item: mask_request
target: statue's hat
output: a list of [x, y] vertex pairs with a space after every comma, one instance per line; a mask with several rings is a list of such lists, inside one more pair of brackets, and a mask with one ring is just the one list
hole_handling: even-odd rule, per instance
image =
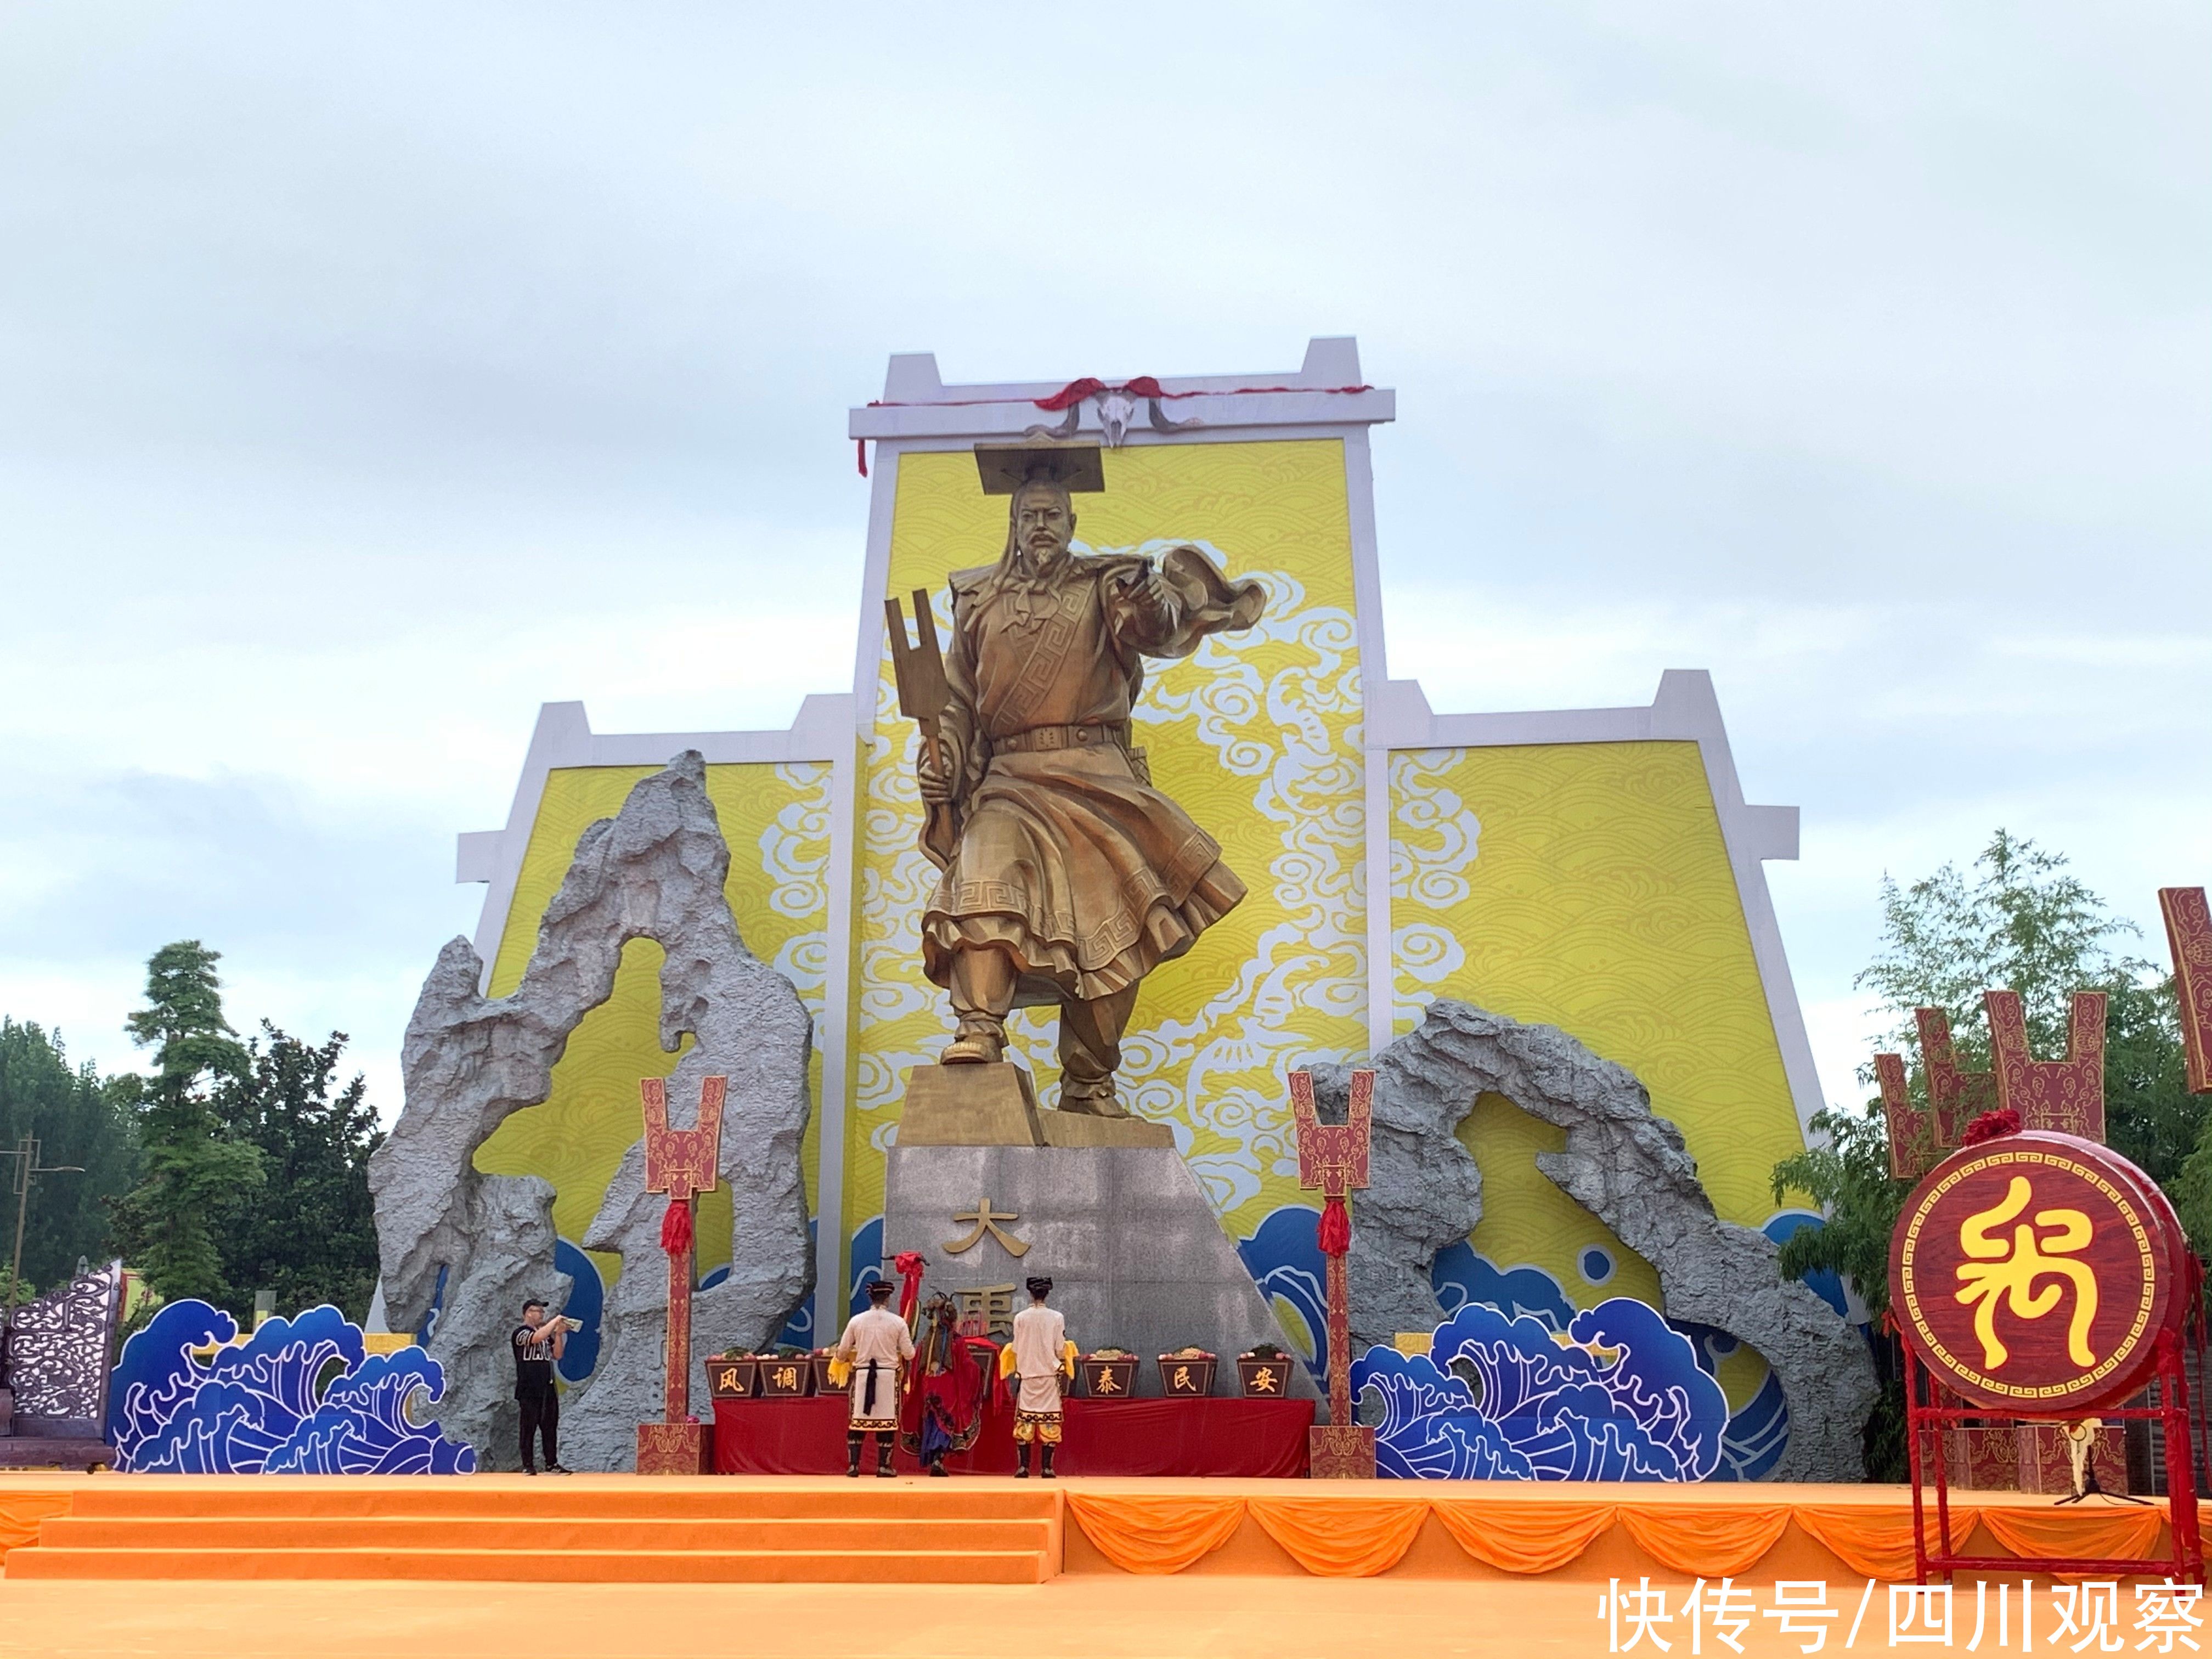
[[1060, 443], [1031, 442], [1021, 444], [977, 444], [975, 452], [984, 492], [988, 495], [1012, 495], [1023, 483], [1034, 480], [1055, 481], [1072, 492], [1094, 493], [1104, 490], [1102, 450], [1096, 443]]

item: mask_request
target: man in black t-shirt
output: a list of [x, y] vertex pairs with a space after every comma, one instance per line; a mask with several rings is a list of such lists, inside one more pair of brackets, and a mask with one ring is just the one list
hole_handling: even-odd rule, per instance
[[549, 1320], [546, 1304], [532, 1298], [524, 1305], [523, 1323], [511, 1334], [516, 1370], [514, 1395], [519, 1406], [520, 1465], [525, 1474], [535, 1475], [533, 1438], [541, 1437], [548, 1473], [568, 1474], [557, 1460], [558, 1399], [555, 1382], [555, 1364], [564, 1351], [566, 1333], [575, 1322], [557, 1316]]

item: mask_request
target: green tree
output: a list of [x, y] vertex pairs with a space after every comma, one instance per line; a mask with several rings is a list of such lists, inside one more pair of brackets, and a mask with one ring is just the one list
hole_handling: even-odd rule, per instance
[[1905, 889], [1885, 878], [1883, 948], [1855, 982], [1878, 994], [1894, 1022], [1884, 1044], [1906, 1056], [1914, 1092], [1925, 1097], [1912, 1011], [1924, 1006], [1946, 1011], [1961, 1066], [1986, 1069], [1990, 1047], [1980, 993], [2007, 988], [2020, 994], [2032, 1049], [2051, 1059], [2066, 1052], [2073, 992], [2103, 991], [2106, 995], [2105, 1087], [2107, 1141], [2164, 1186], [2173, 1187], [2197, 1143], [2206, 1104], [2187, 1091], [2173, 984], [2145, 961], [2118, 951], [2118, 941], [2140, 934], [2134, 924], [2110, 915], [2102, 899], [2068, 872], [2064, 857], [1999, 829], [1967, 875], [1949, 865]]
[[1984, 1069], [1990, 1051], [1981, 998], [1984, 989], [2007, 988], [2021, 994], [2031, 1047], [2048, 1057], [2064, 1051], [2073, 992], [2138, 986], [2149, 964], [2113, 954], [2112, 941], [2139, 933], [2133, 924], [2109, 915], [2102, 899], [2067, 871], [2067, 860], [2000, 828], [1966, 874], [1948, 864], [1905, 889], [1885, 875], [1881, 890], [1884, 917], [1882, 948], [1854, 984], [1876, 992], [1894, 1023], [1883, 1042], [1917, 1059], [1916, 1007], [1939, 1007], [1948, 1015], [1961, 1066]]
[[[100, 1263], [115, 1249], [110, 1204], [134, 1184], [137, 1161], [134, 1120], [139, 1080], [130, 1074], [102, 1080], [91, 1064], [71, 1068], [61, 1038], [33, 1024], [0, 1017], [0, 1147], [13, 1149], [27, 1133], [40, 1141], [40, 1161], [49, 1165], [75, 1165], [85, 1171], [41, 1177], [32, 1191], [24, 1247], [23, 1277], [27, 1283], [55, 1285], [71, 1274], [80, 1256]], [[0, 1162], [0, 1193], [9, 1188], [14, 1160]], [[15, 1218], [11, 1203], [4, 1218], [10, 1230]], [[4, 1276], [8, 1262], [0, 1258], [0, 1276]]]
[[228, 1136], [213, 1101], [217, 1087], [248, 1070], [249, 1055], [224, 1018], [216, 965], [220, 957], [195, 939], [164, 945], [149, 959], [145, 1007], [130, 1017], [126, 1029], [137, 1045], [155, 1048], [155, 1073], [143, 1089], [138, 1124], [143, 1177], [115, 1207], [118, 1229], [132, 1263], [143, 1270], [151, 1288], [166, 1301], [191, 1296], [223, 1305], [232, 1301], [211, 1220], [216, 1212], [261, 1182], [261, 1157], [255, 1146]]
[[356, 1320], [365, 1316], [379, 1271], [374, 1214], [368, 1183], [368, 1158], [383, 1138], [360, 1074], [333, 1093], [334, 1079], [348, 1037], [335, 1032], [320, 1048], [295, 1040], [264, 1020], [261, 1036], [247, 1044], [247, 1065], [218, 1087], [214, 1102], [228, 1137], [258, 1149], [264, 1175], [261, 1185], [226, 1195], [217, 1205], [214, 1225], [225, 1279], [246, 1301], [260, 1290], [274, 1291], [278, 1310], [288, 1314], [328, 1301]]

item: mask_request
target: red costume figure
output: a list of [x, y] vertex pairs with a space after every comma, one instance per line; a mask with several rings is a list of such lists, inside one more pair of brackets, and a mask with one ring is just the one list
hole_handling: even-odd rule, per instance
[[923, 1307], [915, 1360], [908, 1379], [908, 1396], [902, 1413], [901, 1443], [933, 1476], [945, 1477], [945, 1458], [967, 1451], [980, 1437], [988, 1412], [998, 1363], [998, 1345], [986, 1338], [959, 1334], [957, 1309], [950, 1297], [939, 1294]]
[[711, 1467], [706, 1427], [692, 1419], [690, 1408], [691, 1298], [696, 1262], [694, 1212], [697, 1195], [716, 1187], [720, 1137], [727, 1079], [718, 1075], [702, 1079], [700, 1104], [693, 1128], [679, 1130], [669, 1127], [665, 1082], [659, 1079], [642, 1079], [646, 1191], [669, 1194], [660, 1240], [669, 1259], [664, 1422], [639, 1426], [638, 1473], [706, 1473]]
[[1349, 1380], [1351, 1340], [1346, 1262], [1352, 1235], [1346, 1199], [1351, 1191], [1368, 1187], [1373, 1071], [1352, 1071], [1346, 1123], [1326, 1126], [1319, 1121], [1310, 1073], [1299, 1071], [1288, 1075], [1298, 1146], [1301, 1187], [1322, 1191], [1325, 1203], [1316, 1233], [1326, 1263], [1330, 1423], [1310, 1430], [1310, 1472], [1312, 1478], [1366, 1479], [1375, 1475], [1375, 1430], [1354, 1423]]

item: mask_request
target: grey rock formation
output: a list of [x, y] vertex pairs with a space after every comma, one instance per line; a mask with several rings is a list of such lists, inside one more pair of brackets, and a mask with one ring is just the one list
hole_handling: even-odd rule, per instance
[[[1138, 1393], [1160, 1393], [1156, 1357], [1193, 1343], [1217, 1354], [1216, 1394], [1236, 1393], [1235, 1357], [1261, 1342], [1291, 1346], [1194, 1177], [1175, 1148], [894, 1146], [890, 1152], [884, 1205], [884, 1255], [917, 1249], [929, 1261], [925, 1292], [996, 1285], [1011, 1291], [1015, 1308], [1027, 1304], [1021, 1282], [1040, 1273], [1056, 1281], [1051, 1301], [1066, 1316], [1069, 1336], [1086, 1351], [1115, 1343], [1142, 1356]], [[988, 1234], [956, 1255], [945, 1247], [972, 1230], [952, 1218], [974, 1210], [980, 1198], [1017, 1218], [1001, 1229], [1028, 1249], [1018, 1257]], [[1316, 1389], [1304, 1366], [1289, 1366], [1291, 1395], [1314, 1398]]]
[[[806, 1121], [810, 1021], [792, 986], [745, 949], [724, 895], [730, 856], [705, 788], [702, 757], [690, 750], [634, 787], [619, 814], [586, 830], [517, 990], [496, 1000], [477, 992], [483, 965], [465, 939], [447, 944], [426, 981], [402, 1048], [406, 1105], [371, 1164], [387, 1318], [397, 1330], [419, 1327], [445, 1279], [443, 1306], [430, 1346], [459, 1401], [494, 1400], [513, 1382], [506, 1344], [514, 1308], [538, 1286], [552, 1285], [551, 1188], [544, 1182], [477, 1175], [473, 1153], [509, 1115], [547, 1099], [552, 1071], [578, 1023], [611, 994], [624, 945], [647, 937], [662, 945], [660, 1042], [672, 1053], [687, 1033], [696, 1038], [669, 1082], [672, 1121], [690, 1122], [705, 1075], [729, 1077], [720, 1170], [732, 1186], [735, 1274], [702, 1305], [722, 1336], [714, 1346], [768, 1340], [805, 1295], [812, 1267], [799, 1147]], [[657, 1237], [662, 1202], [641, 1193], [641, 1148], [634, 1147], [590, 1232], [623, 1249], [624, 1270], [608, 1311], [599, 1369], [566, 1402], [563, 1461], [580, 1468], [627, 1468], [634, 1459], [635, 1422], [659, 1413], [666, 1278]], [[513, 1453], [483, 1411], [471, 1419], [447, 1413], [480, 1451], [501, 1461]], [[454, 1311], [479, 1305], [507, 1313], [455, 1321]], [[535, 1225], [515, 1224], [520, 1206], [535, 1206]], [[706, 1352], [710, 1326], [697, 1326], [694, 1350]], [[634, 1097], [610, 1108], [636, 1113]]]
[[[555, 1234], [550, 1214], [556, 1189], [537, 1177], [482, 1177], [468, 1196], [468, 1212], [461, 1218], [470, 1243], [465, 1273], [451, 1274], [430, 1340], [430, 1352], [447, 1366], [447, 1390], [438, 1416], [444, 1433], [476, 1446], [487, 1468], [513, 1468], [519, 1425], [507, 1347], [523, 1300], [534, 1297], [558, 1307], [567, 1297], [572, 1281], [553, 1269]], [[452, 1356], [489, 1356], [497, 1363], [456, 1364]]]
[[[1454, 1000], [1431, 1003], [1419, 1025], [1377, 1058], [1375, 1104], [1378, 1126], [1388, 1110], [1393, 1122], [1443, 1124], [1444, 1138], [1481, 1093], [1492, 1092], [1567, 1133], [1563, 1152], [1537, 1155], [1538, 1168], [1656, 1269], [1668, 1318], [1716, 1327], [1752, 1346], [1767, 1359], [1782, 1384], [1790, 1412], [1789, 1443], [1771, 1480], [1852, 1481], [1863, 1479], [1862, 1433], [1878, 1389], [1867, 1346], [1814, 1291], [1778, 1274], [1776, 1244], [1757, 1231], [1718, 1219], [1677, 1127], [1653, 1114], [1647, 1091], [1632, 1074], [1553, 1027], [1525, 1024]], [[1379, 1231], [1407, 1200], [1392, 1192], [1355, 1203], [1355, 1241], [1363, 1229]], [[1391, 1182], [1425, 1181], [1425, 1170], [1393, 1159]], [[1414, 1247], [1376, 1242], [1380, 1261], [1394, 1263]]]

